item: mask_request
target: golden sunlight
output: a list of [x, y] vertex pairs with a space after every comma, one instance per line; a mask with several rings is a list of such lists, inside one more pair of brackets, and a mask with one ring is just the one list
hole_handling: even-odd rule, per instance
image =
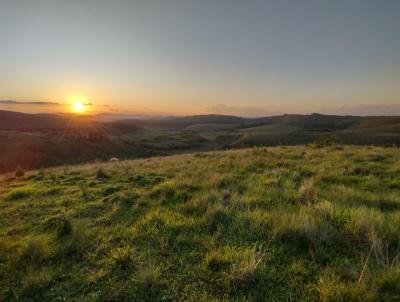
[[73, 104], [73, 108], [76, 113], [83, 113], [85, 110], [85, 105], [81, 102], [76, 102]]
[[75, 98], [70, 98], [71, 106], [71, 111], [78, 114], [82, 114], [86, 112], [88, 108], [88, 103], [85, 99], [81, 98], [73, 97]]

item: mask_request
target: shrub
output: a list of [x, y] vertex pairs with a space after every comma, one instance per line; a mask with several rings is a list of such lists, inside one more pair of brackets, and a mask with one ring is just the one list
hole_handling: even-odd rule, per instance
[[15, 172], [15, 177], [23, 177], [25, 174], [25, 169], [24, 171], [21, 167], [17, 167], [17, 168]]

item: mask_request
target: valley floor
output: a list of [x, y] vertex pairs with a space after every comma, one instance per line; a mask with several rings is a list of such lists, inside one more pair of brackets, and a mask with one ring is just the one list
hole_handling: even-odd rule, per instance
[[400, 150], [396, 148], [337, 146], [318, 148], [314, 146], [259, 148], [233, 151], [201, 153], [111, 163], [64, 167], [30, 172], [18, 178], [5, 174], [0, 182], [0, 301], [400, 301]]

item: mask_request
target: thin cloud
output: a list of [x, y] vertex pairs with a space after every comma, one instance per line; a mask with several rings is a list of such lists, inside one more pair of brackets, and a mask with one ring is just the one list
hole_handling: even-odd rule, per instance
[[[54, 102], [34, 101], [23, 101], [5, 100], [0, 100], [0, 104], [9, 105], [29, 105], [48, 106], [67, 106], [70, 104]], [[89, 102], [85, 103], [82, 105], [89, 106], [93, 106], [93, 103]]]
[[[62, 105], [62, 104], [55, 102], [51, 102], [33, 101], [23, 101], [5, 100], [0, 100], [0, 104], [13, 105], [39, 105], [43, 106], [50, 105]], [[87, 105], [89, 105], [88, 103]]]

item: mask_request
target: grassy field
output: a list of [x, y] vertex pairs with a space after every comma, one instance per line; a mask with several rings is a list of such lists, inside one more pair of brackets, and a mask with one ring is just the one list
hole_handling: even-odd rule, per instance
[[29, 172], [18, 178], [5, 174], [0, 182], [0, 301], [400, 301], [400, 150], [396, 148], [337, 146], [325, 147], [299, 146], [292, 147], [256, 148], [234, 151], [203, 153], [102, 164], [75, 166]]

